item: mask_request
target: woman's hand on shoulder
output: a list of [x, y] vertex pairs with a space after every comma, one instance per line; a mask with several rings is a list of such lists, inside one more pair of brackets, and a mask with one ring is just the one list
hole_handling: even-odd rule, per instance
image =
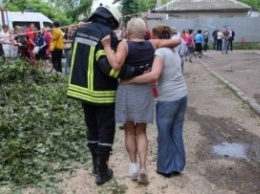
[[101, 39], [101, 42], [104, 48], [107, 47], [111, 47], [111, 39], [110, 35], [107, 35]]

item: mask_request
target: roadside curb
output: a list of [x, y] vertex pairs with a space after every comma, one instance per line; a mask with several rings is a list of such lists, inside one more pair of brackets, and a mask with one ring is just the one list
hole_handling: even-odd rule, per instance
[[259, 116], [260, 116], [260, 106], [254, 99], [250, 98], [235, 85], [233, 84], [229, 81], [221, 76], [217, 73], [212, 70], [208, 65], [200, 60], [199, 62], [204, 65], [209, 72], [219, 80], [223, 83], [230, 89], [244, 102], [249, 105], [250, 108]]

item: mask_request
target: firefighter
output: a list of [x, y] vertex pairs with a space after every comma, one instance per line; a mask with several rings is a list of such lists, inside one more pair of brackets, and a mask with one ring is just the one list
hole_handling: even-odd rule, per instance
[[82, 101], [82, 105], [84, 113], [87, 130], [87, 145], [92, 155], [93, 169], [93, 173], [96, 174], [96, 184], [99, 185], [103, 184], [108, 181], [113, 177], [113, 170], [108, 167], [108, 163], [114, 140], [115, 128], [115, 96], [118, 83], [117, 77], [118, 77], [120, 71], [116, 71], [111, 68], [110, 67], [106, 75], [100, 67], [106, 62], [105, 53], [102, 45], [101, 40], [105, 35], [110, 34], [112, 38], [112, 46], [114, 49], [117, 47], [118, 41], [116, 36], [113, 31], [119, 27], [119, 20], [121, 15], [117, 8], [111, 5], [112, 6], [100, 6], [93, 12], [89, 19], [89, 23], [75, 32], [73, 40], [71, 59], [70, 61], [71, 69], [67, 94], [70, 97]]

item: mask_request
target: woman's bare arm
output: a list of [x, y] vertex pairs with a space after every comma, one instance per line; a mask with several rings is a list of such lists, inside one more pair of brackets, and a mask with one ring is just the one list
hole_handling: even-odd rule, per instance
[[156, 80], [160, 77], [163, 67], [163, 59], [161, 57], [157, 56], [155, 56], [154, 59], [151, 72], [145, 73], [139, 76], [137, 76], [129, 80], [124, 80], [120, 82], [123, 84], [133, 84], [131, 83], [137, 84], [150, 82], [154, 80]]
[[101, 41], [103, 45], [104, 49], [106, 53], [106, 56], [109, 62], [113, 69], [117, 70], [121, 68], [124, 63], [125, 60], [127, 55], [126, 46], [124, 42], [122, 40], [118, 45], [115, 53], [111, 47], [111, 39], [110, 35], [107, 36], [105, 36]]
[[150, 40], [154, 46], [155, 49], [163, 47], [166, 47], [173, 48], [177, 46], [181, 43], [181, 38], [177, 38], [175, 39], [150, 39]]

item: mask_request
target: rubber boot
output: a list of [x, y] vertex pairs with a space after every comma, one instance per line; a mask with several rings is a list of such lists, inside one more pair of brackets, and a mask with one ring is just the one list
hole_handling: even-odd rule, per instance
[[113, 178], [113, 173], [112, 169], [108, 167], [109, 156], [109, 152], [97, 152], [97, 176], [95, 181], [97, 185], [101, 185]]
[[92, 172], [95, 176], [97, 173], [97, 153], [95, 148], [95, 150], [93, 149], [90, 150], [92, 157], [92, 163], [93, 167]]

